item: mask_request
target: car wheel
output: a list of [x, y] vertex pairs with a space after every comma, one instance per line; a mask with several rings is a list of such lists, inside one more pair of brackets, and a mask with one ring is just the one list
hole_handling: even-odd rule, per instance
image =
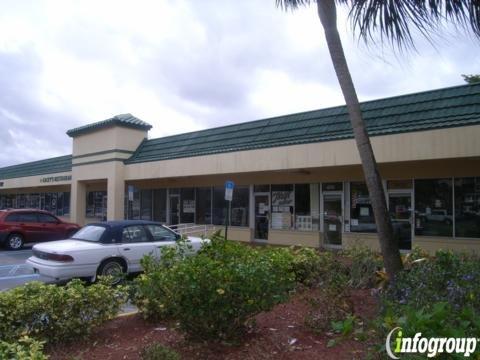
[[126, 270], [123, 263], [121, 261], [114, 259], [110, 260], [107, 260], [101, 264], [98, 270], [97, 275], [102, 276], [110, 276], [112, 279], [111, 284], [116, 285], [120, 283], [124, 278]]
[[7, 240], [6, 244], [8, 249], [13, 250], [18, 250], [22, 248], [24, 243], [24, 240], [22, 235], [14, 233], [15, 234], [10, 234]]

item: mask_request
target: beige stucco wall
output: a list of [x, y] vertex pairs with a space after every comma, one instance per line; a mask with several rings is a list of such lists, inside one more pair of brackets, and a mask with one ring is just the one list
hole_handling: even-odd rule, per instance
[[311, 247], [319, 247], [322, 241], [321, 233], [317, 232], [278, 230], [269, 229], [268, 236], [267, 244], [284, 245], [295, 245]]
[[344, 232], [342, 235], [342, 247], [346, 249], [359, 246], [364, 246], [375, 251], [380, 251], [379, 241], [376, 233], [370, 233], [348, 232]]
[[114, 126], [103, 129], [99, 129], [93, 132], [90, 132], [83, 135], [75, 136], [73, 140], [73, 146], [72, 155], [75, 156], [115, 149], [121, 149], [134, 151], [147, 135], [147, 131], [117, 126]]
[[82, 225], [88, 221], [85, 217], [85, 195], [87, 191], [93, 190], [92, 188], [107, 190], [107, 220], [116, 220], [124, 218], [124, 205], [125, 183], [123, 176], [124, 174], [124, 164], [120, 161], [113, 161], [111, 162], [99, 163], [84, 165], [74, 166], [72, 170], [72, 196], [71, 194], [72, 203], [71, 220]]
[[85, 164], [95, 162], [100, 162], [113, 159], [122, 159], [124, 160], [129, 158], [132, 154], [133, 153], [128, 153], [116, 151], [112, 151], [107, 153], [76, 158], [72, 159], [72, 164], [76, 166], [79, 164]]
[[460, 238], [438, 237], [416, 236], [413, 241], [412, 246], [417, 246], [431, 254], [434, 254], [438, 250], [451, 250], [461, 252], [471, 253], [472, 252], [476, 253], [480, 253], [480, 239], [472, 238]]
[[1, 180], [3, 182], [3, 186], [0, 189], [0, 191], [11, 189], [26, 188], [38, 188], [38, 191], [48, 191], [46, 190], [40, 190], [40, 188], [45, 188], [55, 186], [68, 185], [72, 182], [69, 180], [65, 181], [45, 182], [41, 182], [41, 179], [45, 178], [65, 176], [70, 176], [73, 174], [70, 172], [62, 172], [60, 173], [56, 173], [41, 175]]
[[[228, 239], [231, 240], [246, 242], [250, 242], [252, 237], [252, 231], [250, 228], [246, 227], [242, 227], [230, 226], [228, 229]], [[221, 235], [223, 236], [225, 232], [225, 228], [226, 227], [217, 225], [212, 227], [211, 232], [212, 233], [213, 233], [219, 230], [221, 231]]]

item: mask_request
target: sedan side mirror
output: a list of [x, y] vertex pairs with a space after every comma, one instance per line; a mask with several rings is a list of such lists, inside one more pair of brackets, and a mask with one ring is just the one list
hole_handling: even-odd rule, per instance
[[176, 234], [176, 240], [180, 240], [182, 237], [180, 234]]

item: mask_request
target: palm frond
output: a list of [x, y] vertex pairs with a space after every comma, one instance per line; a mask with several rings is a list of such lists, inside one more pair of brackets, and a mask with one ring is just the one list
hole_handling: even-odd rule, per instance
[[285, 10], [289, 9], [294, 10], [302, 6], [307, 6], [311, 4], [309, 3], [316, 2], [316, 0], [275, 0], [276, 4], [276, 6], [280, 8]]
[[374, 39], [374, 34], [378, 32], [382, 41], [386, 39], [401, 48], [413, 46], [412, 31], [418, 31], [425, 37], [430, 40], [432, 34], [445, 24], [450, 23], [458, 27], [471, 31], [476, 37], [480, 37], [480, 0], [337, 0], [338, 3], [344, 5], [350, 10], [349, 15], [354, 29], [359, 31], [359, 37], [368, 43]]

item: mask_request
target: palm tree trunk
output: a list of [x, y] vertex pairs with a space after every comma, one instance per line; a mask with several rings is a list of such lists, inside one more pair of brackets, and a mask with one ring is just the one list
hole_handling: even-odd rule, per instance
[[403, 268], [398, 245], [394, 237], [393, 230], [386, 204], [385, 194], [373, 151], [363, 118], [355, 88], [349, 70], [337, 28], [335, 0], [317, 0], [317, 9], [324, 31], [331, 58], [347, 107], [362, 165], [376, 222], [378, 235], [385, 268], [390, 279], [394, 278], [395, 274]]

